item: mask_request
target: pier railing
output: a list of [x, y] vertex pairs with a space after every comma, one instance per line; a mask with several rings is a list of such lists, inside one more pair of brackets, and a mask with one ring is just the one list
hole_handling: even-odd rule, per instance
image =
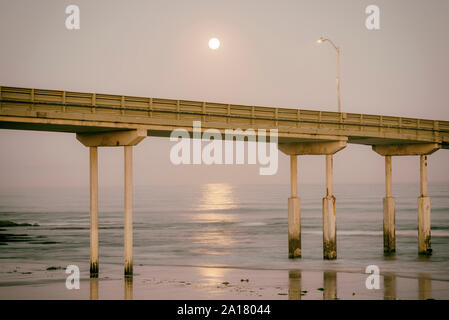
[[0, 87], [0, 98], [2, 115], [9, 110], [19, 110], [41, 112], [37, 117], [47, 115], [42, 112], [74, 114], [79, 113], [102, 115], [107, 119], [111, 116], [119, 116], [123, 122], [139, 123], [138, 118], [143, 123], [149, 123], [143, 119], [171, 121], [179, 124], [199, 120], [206, 123], [232, 127], [277, 128], [281, 131], [292, 130], [298, 128], [315, 133], [331, 133], [337, 135], [348, 136], [348, 142], [358, 143], [357, 137], [368, 137], [406, 139], [427, 142], [437, 142], [442, 143], [442, 148], [449, 147], [449, 121], [423, 119], [364, 114], [268, 107], [169, 99], [141, 97], [118, 95], [10, 87]]

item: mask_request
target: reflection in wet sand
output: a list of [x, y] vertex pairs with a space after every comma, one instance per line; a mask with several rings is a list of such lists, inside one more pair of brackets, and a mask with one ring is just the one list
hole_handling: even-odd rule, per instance
[[432, 299], [432, 284], [430, 278], [428, 274], [419, 274], [418, 283], [419, 300], [423, 300]]
[[396, 300], [396, 276], [393, 274], [389, 273], [384, 275], [384, 300]]
[[228, 272], [228, 270], [224, 268], [200, 268], [198, 269], [202, 277], [208, 284], [215, 285], [225, 282], [225, 276]]
[[99, 279], [97, 278], [90, 278], [90, 300], [98, 300], [99, 295], [98, 294]]
[[[398, 276], [394, 273], [386, 272], [382, 274], [383, 282], [379, 289], [367, 289], [366, 284], [366, 274], [340, 271], [315, 271], [296, 269], [274, 271], [284, 279], [282, 287], [274, 287], [267, 276], [274, 273], [270, 270], [257, 270], [257, 275], [252, 276], [249, 270], [243, 270], [231, 268], [215, 267], [196, 267], [185, 274], [187, 278], [178, 278], [180, 274], [178, 270], [175, 277], [185, 281], [166, 281], [167, 276], [154, 282], [160, 284], [164, 282], [165, 286], [147, 286], [149, 297], [142, 293], [142, 286], [133, 287], [133, 277], [125, 277], [123, 281], [124, 287], [124, 300], [133, 300], [134, 290], [137, 290], [138, 296], [150, 298], [159, 297], [159, 290], [180, 288], [195, 300], [199, 291], [211, 293], [203, 297], [210, 297], [241, 298], [241, 295], [259, 293], [261, 297], [267, 294], [278, 294], [277, 298], [293, 300], [312, 299], [334, 300], [339, 299], [383, 299], [387, 300], [404, 299], [424, 299], [440, 298], [439, 294], [440, 286], [445, 285], [447, 293], [449, 286], [443, 281], [436, 282], [427, 274], [420, 274], [415, 278]], [[99, 278], [90, 278], [90, 300], [99, 300]], [[113, 293], [103, 290], [102, 299], [113, 296], [120, 299], [120, 293]], [[432, 297], [432, 286], [439, 289], [434, 291]], [[177, 299], [169, 294], [168, 299]], [[136, 277], [137, 285], [141, 281]], [[246, 282], [246, 278], [251, 278], [250, 282]], [[337, 272], [339, 281], [337, 288]], [[121, 284], [121, 280], [114, 282]], [[279, 280], [276, 275], [273, 279]], [[288, 283], [286, 278], [288, 270]]]
[[301, 270], [289, 270], [289, 295], [288, 293], [289, 300], [301, 300]]
[[132, 300], [133, 298], [133, 277], [124, 277], [124, 299], [127, 300]]
[[325, 271], [323, 274], [323, 300], [333, 300], [337, 299], [337, 272], [335, 271]]

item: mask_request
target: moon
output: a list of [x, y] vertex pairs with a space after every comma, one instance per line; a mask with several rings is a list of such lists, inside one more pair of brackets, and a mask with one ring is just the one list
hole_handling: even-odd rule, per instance
[[210, 49], [215, 50], [217, 50], [220, 46], [220, 41], [216, 38], [212, 38], [210, 39], [208, 44]]

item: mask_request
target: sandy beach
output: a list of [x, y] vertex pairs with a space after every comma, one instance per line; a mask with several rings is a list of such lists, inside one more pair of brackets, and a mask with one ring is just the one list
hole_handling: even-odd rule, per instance
[[445, 299], [449, 299], [449, 282], [429, 279], [424, 275], [413, 277], [396, 276], [392, 274], [380, 275], [380, 289], [366, 289], [365, 282], [368, 275], [360, 272], [318, 271], [302, 270], [262, 270], [219, 267], [171, 266], [135, 266], [135, 276], [130, 280], [120, 276], [121, 266], [111, 266], [96, 279], [89, 279], [88, 274], [81, 273], [79, 290], [68, 290], [65, 285], [67, 275], [64, 268], [53, 268], [42, 265], [34, 265], [31, 271], [9, 265], [2, 265], [2, 278], [0, 284], [0, 299], [165, 299], [196, 299], [200, 300], [211, 299], [233, 299], [237, 300], [251, 299], [310, 300], [333, 299]]

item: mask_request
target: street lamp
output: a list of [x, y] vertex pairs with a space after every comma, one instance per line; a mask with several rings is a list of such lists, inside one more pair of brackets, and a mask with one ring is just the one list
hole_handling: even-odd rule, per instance
[[336, 49], [337, 53], [337, 57], [338, 63], [337, 61], [338, 66], [337, 73], [337, 83], [338, 103], [338, 112], [341, 112], [341, 102], [340, 83], [340, 48], [337, 46], [329, 39], [321, 37], [321, 38], [317, 40], [317, 43], [322, 43], [326, 41], [327, 41]]

